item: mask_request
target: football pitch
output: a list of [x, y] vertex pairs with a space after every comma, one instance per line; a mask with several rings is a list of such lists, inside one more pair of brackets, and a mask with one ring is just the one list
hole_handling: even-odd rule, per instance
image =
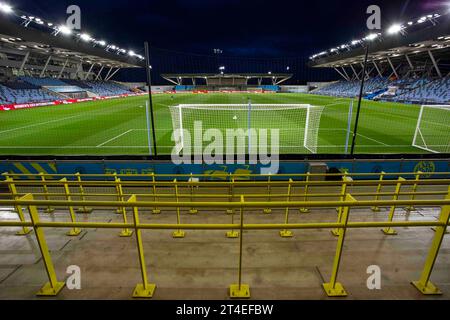
[[[146, 110], [145, 106], [148, 96], [140, 96], [111, 100], [106, 100], [73, 104], [0, 112], [0, 155], [95, 155], [99, 156], [118, 155], [149, 155], [149, 149]], [[181, 104], [245, 104], [250, 99], [253, 104], [309, 104], [324, 107], [320, 121], [317, 145], [317, 152], [323, 154], [343, 154], [345, 150], [348, 123], [349, 99], [302, 94], [282, 94], [218, 93], [216, 94], [158, 94], [153, 96], [158, 155], [171, 154], [174, 144], [171, 139], [173, 128], [169, 107]], [[422, 153], [426, 152], [412, 146], [413, 139], [420, 110], [420, 106], [368, 101], [364, 100], [362, 104], [359, 127], [356, 142], [356, 154], [391, 154]], [[303, 154], [307, 153], [300, 140], [297, 147], [292, 145], [281, 149], [281, 153]], [[223, 129], [224, 117], [233, 115], [211, 116], [208, 126]], [[279, 128], [283, 131], [283, 127], [295, 127], [295, 119], [287, 118], [281, 120], [277, 118]], [[437, 136], [444, 128], [430, 125]], [[269, 110], [266, 114], [268, 124], [275, 117]], [[354, 107], [351, 131], [355, 120], [357, 101], [354, 101]]]

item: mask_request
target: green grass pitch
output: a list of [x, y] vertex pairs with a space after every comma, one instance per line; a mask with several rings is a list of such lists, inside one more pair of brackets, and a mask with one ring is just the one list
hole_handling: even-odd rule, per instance
[[[145, 109], [146, 96], [90, 102], [76, 104], [45, 107], [4, 112], [0, 112], [0, 155], [145, 155], [149, 155]], [[159, 154], [170, 154], [173, 147], [171, 139], [172, 130], [172, 122], [168, 106], [173, 105], [194, 103], [205, 104], [225, 104], [229, 103], [244, 104], [249, 99], [255, 104], [308, 104], [325, 106], [320, 123], [318, 147], [318, 153], [343, 154], [345, 145], [349, 99], [302, 94], [237, 94], [159, 94], [154, 96], [157, 143]], [[420, 110], [420, 106], [389, 103], [363, 101], [356, 149], [357, 153], [383, 154], [402, 153], [424, 153], [419, 149], [411, 147]], [[280, 150], [284, 153], [306, 153], [302, 147], [297, 150]], [[436, 135], [442, 128], [436, 127]], [[220, 120], [216, 125], [220, 130]], [[286, 118], [286, 123], [293, 120]], [[267, 118], [272, 117], [268, 111]], [[354, 111], [356, 114], [356, 100]]]

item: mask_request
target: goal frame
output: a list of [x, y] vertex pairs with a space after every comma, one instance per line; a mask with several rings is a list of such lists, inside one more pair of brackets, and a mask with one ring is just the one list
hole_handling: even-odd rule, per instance
[[[412, 146], [419, 149], [436, 154], [440, 154], [441, 152], [428, 148], [427, 144], [425, 143], [425, 139], [421, 131], [421, 126], [423, 119], [424, 110], [427, 108], [442, 109], [446, 109], [449, 113], [450, 111], [450, 105], [422, 105], [420, 111], [416, 127], [413, 141]], [[424, 146], [418, 145], [417, 142], [420, 135], [421, 140], [422, 139]]]
[[[232, 110], [233, 107], [238, 108], [236, 107], [243, 108], [238, 111], [248, 111], [248, 130], [251, 126], [251, 117], [253, 112], [255, 112], [255, 108], [262, 107], [269, 108], [265, 111], [287, 110], [300, 109], [306, 110], [304, 133], [303, 144], [304, 148], [313, 154], [318, 153], [312, 149], [308, 145], [309, 130], [311, 115], [311, 109], [314, 107], [318, 108], [325, 108], [320, 106], [316, 106], [309, 104], [255, 104], [249, 103], [247, 104], [180, 104], [175, 106], [171, 106], [168, 108], [176, 108], [178, 113], [180, 134], [181, 141], [181, 145], [177, 148], [177, 152], [181, 152], [184, 147], [184, 136], [183, 131], [184, 127], [183, 118], [183, 109], [186, 108], [194, 109], [200, 107], [204, 107], [204, 110], [209, 110], [205, 107], [216, 107], [216, 109], [210, 109], [213, 113], [216, 110]], [[251, 139], [249, 131], [248, 142], [247, 140], [249, 150], [250, 149]], [[320, 133], [318, 128], [317, 135]], [[217, 109], [222, 107], [224, 109]]]

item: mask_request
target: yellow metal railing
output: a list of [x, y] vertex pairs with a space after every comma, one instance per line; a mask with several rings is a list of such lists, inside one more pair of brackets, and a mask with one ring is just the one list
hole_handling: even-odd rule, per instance
[[[141, 232], [145, 230], [173, 230], [173, 238], [184, 238], [186, 230], [226, 230], [228, 238], [240, 238], [238, 277], [237, 283], [230, 286], [229, 297], [234, 298], [250, 298], [250, 286], [242, 283], [242, 251], [244, 230], [278, 230], [281, 237], [293, 237], [292, 230], [313, 229], [329, 229], [338, 239], [337, 248], [330, 281], [322, 285], [327, 296], [343, 296], [347, 294], [342, 284], [337, 281], [347, 229], [356, 228], [381, 228], [385, 235], [396, 235], [395, 227], [435, 227], [436, 232], [420, 279], [412, 284], [424, 294], [439, 294], [440, 290], [429, 280], [449, 222], [450, 194], [450, 179], [420, 179], [421, 173], [414, 174], [415, 180], [407, 180], [401, 177], [397, 180], [386, 180], [383, 172], [378, 180], [354, 180], [348, 173], [339, 181], [312, 181], [313, 174], [303, 175], [303, 180], [278, 181], [271, 176], [265, 181], [242, 181], [231, 175], [223, 181], [206, 182], [198, 181], [191, 174], [188, 181], [158, 181], [155, 175], [150, 175], [150, 181], [122, 181], [119, 175], [110, 175], [113, 179], [109, 181], [87, 181], [79, 174], [58, 180], [48, 179], [42, 173], [37, 180], [14, 180], [13, 175], [4, 174], [5, 180], [0, 183], [10, 191], [2, 195], [8, 199], [0, 201], [0, 206], [15, 206], [20, 221], [0, 221], [0, 227], [21, 227], [20, 235], [29, 234], [34, 229], [49, 280], [37, 295], [57, 295], [65, 284], [57, 281], [55, 272], [43, 229], [48, 228], [68, 228], [70, 237], [79, 235], [82, 228], [120, 229], [122, 237], [136, 236], [142, 280], [136, 287], [132, 297], [152, 297], [156, 286], [148, 282]], [[191, 215], [197, 213], [200, 208], [217, 211], [224, 210], [231, 215], [231, 224], [186, 224], [181, 222], [181, 209], [187, 209]], [[415, 206], [428, 207], [441, 207], [439, 221], [394, 221], [395, 208], [403, 205], [410, 210]], [[307, 213], [312, 208], [336, 208], [338, 215], [336, 222], [291, 223], [289, 219], [292, 209], [299, 209], [301, 213]], [[116, 208], [123, 218], [122, 223], [76, 222], [75, 206], [80, 214], [92, 212], [92, 208]], [[388, 221], [360, 222], [350, 222], [349, 218], [352, 208], [369, 207], [377, 210], [381, 207], [390, 207]], [[244, 221], [246, 211], [263, 208], [267, 215], [275, 209], [285, 209], [284, 222], [277, 224], [249, 224]], [[176, 208], [176, 224], [144, 224], [139, 221], [139, 209], [150, 208], [154, 214], [160, 214], [162, 209]], [[37, 208], [45, 208], [44, 213], [52, 213], [55, 208], [67, 208], [70, 215], [70, 222], [41, 222]], [[340, 192], [310, 193], [311, 187], [331, 187], [340, 188]], [[87, 192], [96, 187], [108, 187], [115, 191], [108, 193], [95, 193]], [[42, 188], [42, 192], [36, 193], [18, 192], [18, 187]], [[126, 193], [123, 188], [146, 188], [149, 193]], [[350, 187], [374, 188], [375, 192], [349, 192]], [[446, 189], [433, 191], [417, 191], [422, 186], [438, 186]], [[201, 188], [222, 190], [221, 194], [201, 193]], [[128, 222], [127, 210], [132, 210], [133, 223]], [[263, 188], [267, 193], [254, 193], [254, 187]], [[27, 208], [31, 221], [26, 221], [23, 207]], [[433, 196], [439, 199], [418, 199], [418, 196]], [[62, 188], [63, 192], [50, 192], [50, 188]], [[388, 186], [395, 187], [395, 191], [381, 191]], [[369, 197], [375, 200], [357, 200], [357, 197]], [[409, 186], [413, 191], [402, 191], [403, 186]], [[235, 222], [235, 213], [239, 211], [239, 223]], [[108, 196], [117, 200], [97, 200]], [[152, 199], [152, 201], [139, 201], [138, 198]]]
[[[436, 227], [436, 232], [420, 279], [412, 284], [424, 294], [439, 294], [440, 292], [435, 285], [430, 282], [431, 274], [447, 227], [449, 223], [450, 205], [450, 187], [445, 200], [397, 200], [357, 201], [350, 194], [346, 194], [344, 201], [320, 201], [300, 202], [296, 201], [260, 202], [248, 202], [242, 195], [239, 202], [196, 202], [195, 206], [199, 208], [213, 207], [218, 209], [231, 207], [240, 211], [240, 224], [183, 224], [179, 223], [173, 224], [144, 224], [139, 222], [139, 208], [155, 208], [156, 202], [137, 202], [135, 194], [126, 201], [75, 201], [70, 199], [57, 201], [35, 200], [31, 193], [18, 199], [0, 201], [0, 206], [26, 206], [32, 221], [0, 221], [0, 227], [12, 227], [33, 228], [42, 254], [49, 281], [38, 293], [38, 295], [56, 295], [64, 285], [57, 281], [55, 272], [44, 234], [43, 228], [70, 228], [75, 231], [84, 228], [135, 229], [143, 283], [138, 284], [133, 294], [134, 297], [151, 297], [155, 288], [154, 284], [149, 284], [147, 279], [141, 235], [141, 230], [173, 230], [177, 231], [192, 230], [240, 230], [240, 245], [238, 275], [238, 283], [231, 285], [229, 295], [233, 298], [250, 298], [250, 290], [248, 285], [242, 283], [242, 247], [244, 230], [275, 230], [326, 229], [337, 230], [338, 243], [330, 281], [322, 286], [328, 296], [347, 296], [344, 286], [337, 281], [346, 231], [353, 228], [386, 228], [390, 229], [394, 227]], [[312, 223], [248, 224], [244, 222], [244, 210], [258, 207], [269, 208], [313, 208], [330, 207], [343, 208], [337, 222], [333, 223], [328, 222]], [[92, 207], [112, 207], [131, 208], [133, 213], [133, 223], [124, 222], [120, 223], [78, 222], [74, 221], [66, 222], [40, 222], [37, 206], [50, 206], [61, 207], [87, 206]], [[438, 221], [401, 221], [349, 222], [350, 209], [357, 207], [370, 207], [371, 205], [384, 206], [414, 205], [419, 206], [443, 206]], [[193, 202], [157, 202], [158, 207], [165, 208], [169, 207], [184, 208], [192, 208]]]

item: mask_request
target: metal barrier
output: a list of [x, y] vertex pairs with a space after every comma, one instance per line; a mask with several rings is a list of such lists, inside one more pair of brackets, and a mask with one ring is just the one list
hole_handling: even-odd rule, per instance
[[[276, 181], [273, 176], [266, 181], [236, 181], [233, 177], [219, 182], [208, 182], [194, 181], [192, 174], [189, 181], [157, 181], [154, 174], [149, 181], [123, 181], [116, 175], [112, 181], [83, 181], [80, 174], [72, 181], [66, 178], [59, 180], [44, 179], [27, 181], [13, 179], [9, 174], [0, 184], [9, 187], [8, 199], [0, 201], [0, 206], [15, 206], [20, 221], [0, 221], [0, 227], [22, 227], [20, 235], [29, 234], [32, 227], [36, 236], [49, 280], [37, 294], [41, 296], [56, 296], [65, 284], [58, 282], [44, 233], [44, 228], [70, 228], [69, 236], [77, 236], [83, 228], [122, 229], [121, 236], [131, 236], [133, 229], [136, 236], [142, 280], [136, 287], [132, 297], [141, 298], [151, 298], [157, 285], [149, 283], [141, 234], [142, 230], [172, 230], [174, 238], [184, 238], [186, 230], [226, 230], [229, 238], [239, 238], [239, 259], [237, 283], [229, 286], [229, 298], [250, 298], [250, 286], [241, 282], [242, 278], [244, 231], [263, 230], [278, 230], [281, 237], [293, 237], [293, 230], [316, 229], [329, 229], [338, 239], [330, 281], [323, 284], [324, 292], [331, 297], [346, 296], [347, 292], [342, 284], [337, 281], [347, 229], [360, 228], [382, 228], [383, 233], [390, 236], [397, 234], [393, 227], [435, 227], [435, 234], [419, 281], [411, 282], [422, 293], [428, 295], [442, 293], [430, 280], [431, 274], [449, 223], [450, 209], [450, 179], [444, 179], [384, 180], [356, 181], [347, 176], [341, 181], [311, 181], [309, 174], [301, 181]], [[191, 210], [210, 209], [227, 211], [231, 216], [231, 224], [187, 224], [181, 222], [181, 209]], [[123, 223], [79, 222], [75, 220], [74, 207], [85, 208], [117, 208], [123, 217]], [[442, 207], [438, 221], [394, 221], [395, 208], [399, 206]], [[338, 208], [338, 220], [334, 222], [289, 223], [290, 209], [300, 209], [302, 213], [307, 213], [312, 208]], [[140, 210], [145, 208], [160, 211], [166, 208], [176, 208], [177, 220], [176, 224], [148, 224], [139, 222]], [[266, 214], [275, 209], [285, 209], [285, 219], [283, 223], [275, 224], [253, 224], [245, 223], [245, 212], [262, 208]], [[352, 208], [371, 208], [390, 207], [388, 221], [360, 222], [349, 221]], [[45, 213], [51, 212], [54, 208], [68, 208], [71, 218], [70, 222], [42, 222], [37, 208], [46, 208]], [[349, 186], [376, 187], [376, 192], [360, 192], [359, 195], [366, 197], [376, 196], [375, 200], [357, 200], [355, 194], [348, 192]], [[310, 186], [335, 187], [341, 188], [341, 193], [308, 193]], [[116, 193], [92, 194], [85, 191], [87, 187], [106, 186], [116, 189]], [[134, 187], [151, 188], [152, 192], [148, 194], [126, 194], [123, 190], [123, 186]], [[241, 194], [236, 190], [259, 186], [269, 192], [264, 194]], [[45, 192], [22, 194], [17, 192], [17, 185], [32, 187], [40, 187]], [[223, 194], [200, 194], [194, 187], [222, 188]], [[418, 192], [419, 186], [446, 186], [446, 191]], [[47, 186], [64, 187], [64, 193], [50, 193]], [[85, 200], [91, 197], [102, 198], [114, 196], [116, 201]], [[383, 186], [395, 186], [395, 192], [381, 192]], [[27, 207], [31, 221], [26, 221], [22, 210], [23, 206]], [[417, 195], [430, 196], [438, 196], [442, 199], [417, 199]], [[127, 222], [127, 210], [132, 210], [133, 223]], [[277, 193], [273, 191], [274, 187], [287, 188], [287, 192]], [[412, 186], [413, 192], [401, 192], [402, 186]], [[175, 191], [168, 193], [156, 193], [161, 188]], [[153, 201], [137, 201], [140, 196], [153, 199]], [[240, 218], [239, 224], [235, 222], [235, 213], [238, 209]], [[294, 194], [294, 187], [302, 187], [302, 193]], [[322, 197], [327, 198], [332, 197], [338, 200], [314, 200]], [[180, 195], [180, 187], [189, 191]], [[51, 200], [51, 197], [61, 197], [65, 200]], [[224, 199], [221, 201], [206, 201], [215, 198]], [[78, 188], [78, 193], [71, 192], [71, 188]], [[36, 200], [37, 195], [45, 200]], [[380, 199], [388, 196], [392, 200]], [[304, 201], [293, 201], [296, 197]], [[409, 199], [399, 199], [403, 195]], [[164, 198], [173, 201], [161, 201]], [[259, 198], [265, 201], [255, 201]]]

